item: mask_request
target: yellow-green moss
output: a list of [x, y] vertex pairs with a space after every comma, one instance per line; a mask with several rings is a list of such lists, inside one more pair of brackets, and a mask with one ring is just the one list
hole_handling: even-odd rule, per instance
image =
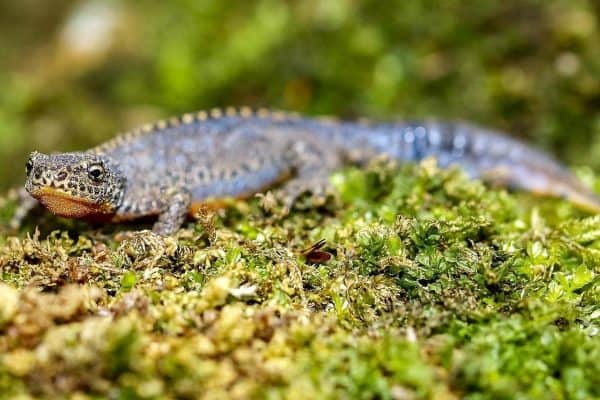
[[[349, 169], [331, 177], [339, 193], [320, 208], [312, 207], [310, 198], [302, 199], [290, 215], [282, 217], [277, 207], [262, 208], [264, 201], [234, 202], [215, 216], [211, 243], [201, 224], [191, 222], [173, 238], [161, 238], [143, 230], [118, 243], [113, 240], [115, 227], [94, 228], [83, 224], [45, 236], [24, 231], [17, 237], [5, 237], [0, 256], [4, 285], [0, 287], [0, 391], [8, 397], [26, 394], [51, 397], [75, 393], [92, 397], [141, 398], [419, 398], [590, 398], [600, 396], [595, 380], [600, 372], [600, 300], [598, 278], [600, 259], [599, 217], [584, 215], [565, 202], [492, 190], [454, 170], [440, 172], [429, 160], [418, 167], [375, 163], [366, 170]], [[301, 251], [323, 238], [331, 260], [311, 264]], [[42, 230], [65, 228], [61, 220], [49, 219]], [[29, 227], [40, 222], [35, 216], [27, 220]]]

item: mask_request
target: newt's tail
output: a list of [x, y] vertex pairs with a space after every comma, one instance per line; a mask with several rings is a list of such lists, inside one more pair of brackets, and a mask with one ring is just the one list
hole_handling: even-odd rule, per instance
[[576, 191], [572, 191], [567, 195], [567, 199], [579, 208], [585, 211], [596, 214], [600, 214], [600, 200], [596, 194], [591, 192], [591, 190], [589, 194], [584, 192]]
[[426, 157], [435, 157], [442, 168], [458, 164], [471, 176], [510, 188], [528, 191], [539, 195], [563, 198], [572, 202], [581, 209], [600, 214], [600, 198], [582, 183], [557, 161], [545, 153], [505, 134], [464, 123], [446, 123], [430, 121], [416, 123], [376, 124], [365, 126], [351, 126], [345, 133], [346, 141], [341, 145], [352, 149], [362, 149], [363, 154], [369, 154], [368, 150], [379, 154], [383, 153], [401, 161], [418, 161]]
[[533, 164], [526, 162], [517, 164], [505, 164], [483, 171], [480, 176], [484, 180], [493, 184], [498, 184], [512, 189], [529, 191], [535, 195], [565, 199], [584, 211], [592, 213], [600, 213], [600, 197], [582, 183], [572, 174], [558, 164], [552, 165], [550, 169], [544, 168], [543, 164]]

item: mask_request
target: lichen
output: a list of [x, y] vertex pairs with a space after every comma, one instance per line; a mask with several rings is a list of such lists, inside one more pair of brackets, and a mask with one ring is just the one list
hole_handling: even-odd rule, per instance
[[[600, 286], [598, 282], [600, 259], [600, 218], [586, 215], [566, 202], [489, 188], [466, 178], [460, 170], [438, 170], [433, 162], [403, 166], [377, 161], [365, 170], [347, 169], [331, 177], [337, 192], [322, 206], [312, 206], [310, 197], [303, 198], [288, 216], [262, 198], [232, 202], [209, 219], [191, 221], [173, 237], [163, 238], [143, 229], [119, 236], [119, 229], [142, 229], [146, 226], [95, 227], [82, 224], [66, 231], [63, 221], [34, 214], [19, 234], [3, 237], [0, 259], [4, 283], [0, 288], [0, 389], [5, 397], [30, 396], [53, 398], [60, 396], [136, 398], [437, 398], [591, 398], [600, 396], [595, 380], [600, 372]], [[46, 236], [31, 228], [39, 223], [42, 231], [59, 228]], [[306, 249], [325, 253], [313, 258]]]

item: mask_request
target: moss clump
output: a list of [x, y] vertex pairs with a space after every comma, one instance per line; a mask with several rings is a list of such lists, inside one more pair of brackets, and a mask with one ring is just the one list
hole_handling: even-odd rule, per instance
[[[118, 243], [113, 240], [114, 227], [95, 228], [77, 224], [77, 230], [60, 220], [44, 221], [43, 229], [62, 227], [53, 233], [2, 237], [0, 260], [4, 283], [0, 288], [0, 391], [8, 397], [27, 395], [53, 397], [76, 393], [82, 397], [153, 398], [407, 398], [564, 398], [583, 399], [600, 397], [599, 387], [593, 383], [600, 372], [600, 288], [598, 278], [600, 259], [600, 217], [584, 215], [567, 203], [490, 189], [475, 181], [470, 181], [458, 170], [440, 171], [428, 160], [420, 165], [401, 166], [379, 162], [364, 170], [349, 169], [331, 177], [339, 193], [317, 208], [305, 197], [287, 217], [267, 198], [232, 203], [213, 218], [189, 224], [173, 238], [161, 238], [143, 230]], [[326, 245], [318, 250], [330, 256], [309, 256], [304, 250], [325, 238]]]

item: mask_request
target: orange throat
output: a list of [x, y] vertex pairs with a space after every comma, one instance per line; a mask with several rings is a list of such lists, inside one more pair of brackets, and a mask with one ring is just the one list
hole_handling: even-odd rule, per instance
[[114, 213], [108, 205], [100, 204], [96, 204], [86, 199], [73, 196], [54, 188], [45, 187], [40, 189], [35, 190], [32, 194], [41, 204], [51, 212], [56, 215], [63, 217], [81, 219], [100, 219], [109, 218]]

